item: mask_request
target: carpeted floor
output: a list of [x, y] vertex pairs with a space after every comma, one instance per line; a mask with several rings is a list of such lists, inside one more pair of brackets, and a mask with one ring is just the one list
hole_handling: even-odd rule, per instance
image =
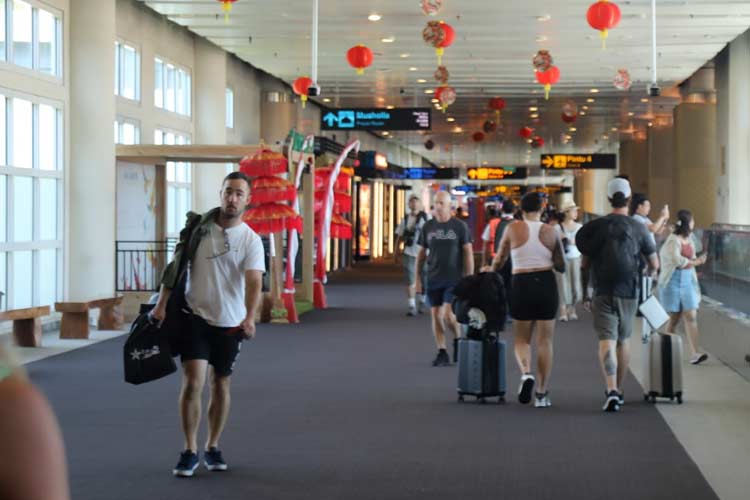
[[[506, 405], [457, 404], [455, 394], [456, 367], [431, 368], [434, 351], [427, 317], [406, 318], [400, 274], [393, 268], [374, 265], [341, 275], [327, 288], [330, 310], [310, 312], [299, 325], [260, 325], [258, 338], [244, 345], [233, 380], [233, 408], [222, 444], [231, 471], [211, 474], [201, 467], [193, 479], [175, 479], [171, 474], [182, 443], [176, 406], [178, 375], [137, 388], [122, 382], [121, 347], [124, 337], [28, 365], [31, 376], [49, 396], [62, 425], [68, 452], [74, 500], [354, 499], [591, 499], [715, 499], [714, 493], [653, 406], [643, 403], [640, 388], [631, 376], [625, 388], [627, 405], [620, 414], [602, 414], [603, 387], [595, 355], [595, 339], [589, 320], [559, 325], [556, 338], [556, 361], [551, 388], [553, 408], [539, 409], [519, 405], [512, 395]], [[510, 390], [514, 393], [519, 375], [508, 352]]]

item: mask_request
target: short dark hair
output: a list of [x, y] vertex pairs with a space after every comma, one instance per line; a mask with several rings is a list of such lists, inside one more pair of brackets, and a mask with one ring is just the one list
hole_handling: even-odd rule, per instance
[[502, 212], [505, 214], [513, 214], [515, 210], [515, 206], [512, 200], [505, 200], [502, 205]]
[[687, 236], [691, 234], [690, 223], [693, 219], [693, 215], [691, 211], [686, 209], [681, 209], [676, 213], [677, 220], [675, 224], [674, 234], [681, 236]]
[[244, 180], [248, 186], [248, 191], [251, 187], [251, 180], [244, 172], [235, 171], [228, 174], [224, 179], [222, 183], [222, 188], [226, 182], [232, 180]]
[[521, 208], [524, 213], [538, 212], [542, 209], [542, 198], [538, 192], [531, 192], [524, 195], [521, 200]]
[[626, 197], [624, 193], [617, 191], [612, 198], [609, 198], [610, 203], [613, 208], [620, 208], [627, 207], [630, 202], [631, 197]]
[[631, 216], [634, 215], [637, 210], [641, 205], [650, 200], [645, 194], [641, 193], [634, 193], [631, 199], [629, 212]]
[[488, 206], [487, 211], [488, 218], [495, 218], [498, 216], [498, 212], [496, 207], [494, 206]]

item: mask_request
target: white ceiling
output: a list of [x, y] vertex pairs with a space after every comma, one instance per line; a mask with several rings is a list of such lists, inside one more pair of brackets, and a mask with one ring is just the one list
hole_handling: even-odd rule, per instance
[[[532, 125], [548, 144], [543, 151], [562, 150], [588, 151], [616, 146], [621, 130], [642, 129], [659, 115], [668, 116], [680, 97], [663, 97], [643, 103], [651, 72], [651, 33], [650, 0], [617, 1], [623, 15], [619, 26], [610, 32], [606, 50], [602, 50], [598, 32], [588, 26], [584, 14], [593, 0], [446, 0], [437, 18], [424, 16], [417, 0], [373, 0], [369, 2], [346, 0], [320, 0], [319, 55], [318, 82], [331, 106], [429, 106], [431, 97], [423, 92], [437, 85], [432, 76], [437, 64], [434, 50], [422, 41], [421, 32], [428, 20], [443, 19], [454, 27], [457, 38], [442, 60], [451, 73], [450, 85], [457, 89], [458, 99], [445, 115], [434, 111], [432, 139], [440, 146], [429, 152], [420, 146], [426, 138], [415, 133], [394, 133], [394, 137], [439, 164], [490, 163], [537, 164], [538, 157], [527, 155], [528, 147], [517, 135], [518, 127]], [[291, 83], [298, 76], [311, 74], [312, 0], [237, 0], [227, 24], [216, 0], [144, 1], [148, 6], [256, 66]], [[685, 79], [712, 58], [730, 41], [750, 27], [750, 2], [743, 0], [657, 0], [657, 33], [659, 82], [665, 89]], [[551, 101], [545, 101], [541, 88], [535, 81], [530, 58], [539, 49], [549, 49], [562, 73], [560, 83], [553, 88]], [[486, 101], [496, 95], [508, 101], [501, 129], [478, 146], [471, 141], [471, 134], [494, 114], [487, 110]], [[568, 130], [560, 118], [562, 102], [569, 98], [590, 108], [585, 116], [579, 117], [571, 143], [564, 149], [560, 140]], [[355, 44], [365, 44], [375, 52], [375, 62], [361, 77], [346, 62], [345, 52]], [[611, 82], [618, 68], [627, 68], [634, 83], [629, 92], [617, 91]], [[533, 124], [528, 107], [539, 106], [540, 120]], [[383, 16], [379, 22], [370, 22], [366, 17], [373, 12]], [[380, 41], [386, 36], [395, 38], [391, 44]], [[446, 121], [448, 116], [456, 118], [454, 124]], [[453, 132], [458, 124], [464, 133]], [[601, 91], [591, 95], [592, 87]]]

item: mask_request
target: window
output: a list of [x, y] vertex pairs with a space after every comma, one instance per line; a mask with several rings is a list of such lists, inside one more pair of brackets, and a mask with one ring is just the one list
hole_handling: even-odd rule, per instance
[[227, 88], [225, 96], [226, 106], [225, 117], [226, 115], [226, 128], [234, 128], [234, 96], [232, 88]]
[[188, 70], [179, 67], [160, 58], [155, 58], [155, 76], [154, 105], [158, 108], [177, 113], [184, 116], [191, 116], [191, 76]]
[[62, 235], [61, 228], [63, 203], [62, 140], [62, 112], [56, 105], [21, 95], [0, 95], [0, 290], [8, 295], [4, 304], [10, 308], [50, 305], [60, 298], [62, 278]]
[[15, 65], [57, 77], [61, 75], [60, 62], [61, 58], [62, 30], [61, 15], [35, 6], [28, 2], [21, 0], [0, 0], [0, 60], [8, 61]]
[[140, 55], [135, 47], [118, 41], [115, 45], [115, 94], [127, 99], [136, 100], [140, 100]]
[[139, 122], [129, 119], [119, 118], [114, 123], [114, 140], [116, 144], [122, 144], [131, 145], [140, 143], [140, 131]]
[[[167, 186], [167, 237], [177, 237], [184, 224], [186, 213], [191, 210], [192, 188], [192, 164], [185, 162], [167, 162], [166, 168]], [[192, 143], [188, 134], [156, 128], [154, 140], [155, 144], [186, 145]]]

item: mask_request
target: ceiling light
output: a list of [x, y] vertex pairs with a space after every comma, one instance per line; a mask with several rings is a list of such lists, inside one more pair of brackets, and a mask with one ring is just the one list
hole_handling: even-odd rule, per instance
[[386, 109], [387, 109], [391, 110], [395, 108], [396, 107], [392, 105], [388, 105], [387, 107], [386, 105]]
[[611, 130], [613, 132], [617, 132], [618, 128], [617, 130], [617, 127], [612, 127]]
[[581, 115], [579, 116], [585, 116], [586, 114], [586, 112], [585, 111], [581, 111], [579, 114]]
[[393, 43], [395, 39], [395, 38], [391, 36], [392, 37], [386, 37], [381, 39], [381, 42], [386, 43]]
[[410, 66], [409, 71], [416, 71], [419, 69], [416, 67], [411, 67]]
[[550, 20], [551, 20], [551, 15], [547, 14], [544, 15], [538, 16], [537, 16], [536, 20], [540, 22], [546, 22]]
[[325, 103], [331, 102], [331, 99], [329, 98], [323, 98], [323, 102], [327, 102]]
[[536, 113], [534, 113], [530, 115], [530, 118], [534, 119], [539, 117], [540, 116]]
[[609, 136], [607, 135], [602, 135], [602, 139], [604, 140], [608, 140], [609, 138]]
[[590, 103], [594, 103], [595, 101], [596, 100], [592, 98], [588, 98], [587, 100], [586, 98], [586, 102]]
[[652, 127], [653, 125], [653, 123], [652, 122], [648, 122], [648, 127]]
[[378, 14], [374, 13], [368, 16], [368, 20], [374, 22], [380, 21], [382, 17]]
[[378, 102], [384, 102], [385, 100], [385, 98], [383, 97], [379, 97], [377, 98]]
[[545, 35], [541, 35], [536, 37], [536, 42], [541, 43], [548, 41], [548, 37], [544, 36]]
[[403, 53], [399, 55], [401, 56], [399, 57], [403, 58], [407, 58], [411, 55], [407, 53]]
[[417, 83], [426, 83], [426, 80], [424, 79], [419, 79], [418, 78]]
[[643, 103], [648, 103], [649, 101], [649, 99], [647, 98], [642, 98], [641, 101]]
[[427, 89], [423, 92], [426, 94], [433, 94], [434, 92], [434, 90], [432, 89]]
[[462, 133], [463, 131], [463, 130], [460, 126], [456, 126], [453, 131], [455, 132], [453, 133]]
[[595, 88], [591, 88], [593, 89], [590, 89], [590, 93], [599, 93], [599, 89]]
[[531, 112], [535, 112], [538, 111], [538, 107], [532, 106], [533, 107], [529, 107], [529, 111]]
[[576, 132], [577, 130], [577, 128], [575, 127], [570, 127], [569, 130], [571, 132]]
[[583, 106], [582, 107], [583, 110], [588, 110], [589, 108], [589, 107], [585, 105]]
[[525, 141], [529, 144], [533, 143], [532, 142], [532, 139], [528, 139]]
[[633, 112], [629, 112], [628, 115], [629, 116], [631, 117], [634, 116], [635, 113]]
[[389, 134], [389, 132], [385, 131], [383, 132], [382, 133], [383, 136], [388, 136]]
[[448, 117], [446, 120], [446, 121], [451, 122], [455, 122], [455, 118], [453, 117]]
[[439, 100], [436, 98], [434, 98], [430, 100], [432, 101], [430, 102], [435, 103], [439, 103]]
[[488, 163], [488, 161], [483, 161], [483, 165], [487, 165]]

